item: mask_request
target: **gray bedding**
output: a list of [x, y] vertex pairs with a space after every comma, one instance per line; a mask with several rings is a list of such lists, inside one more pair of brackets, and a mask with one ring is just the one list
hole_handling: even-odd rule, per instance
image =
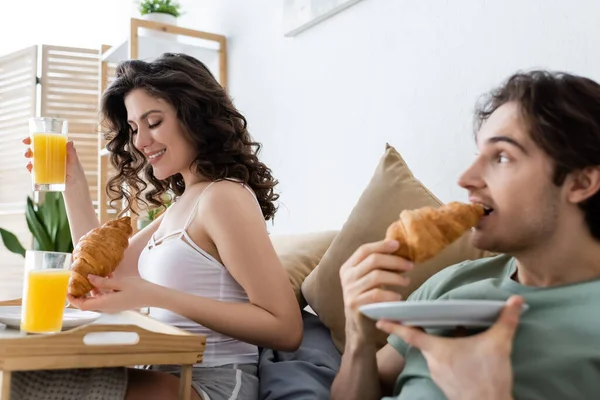
[[294, 352], [284, 352], [267, 349], [261, 349], [258, 374], [260, 383], [259, 398], [263, 400], [307, 400], [311, 399], [324, 400], [330, 399], [330, 388], [340, 366], [341, 356], [332, 342], [329, 331], [315, 315], [302, 310], [304, 329], [303, 341], [299, 349]]

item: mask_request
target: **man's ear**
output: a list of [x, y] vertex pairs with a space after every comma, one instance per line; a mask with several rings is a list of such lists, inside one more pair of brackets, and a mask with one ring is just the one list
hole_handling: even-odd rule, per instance
[[592, 167], [588, 167], [582, 170], [572, 173], [568, 179], [570, 182], [567, 195], [568, 201], [575, 204], [581, 203], [600, 191], [600, 166], [596, 166]]

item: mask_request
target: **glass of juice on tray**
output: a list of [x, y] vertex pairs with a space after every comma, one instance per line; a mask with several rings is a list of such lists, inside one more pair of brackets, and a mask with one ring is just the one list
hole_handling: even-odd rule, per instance
[[21, 314], [21, 331], [29, 333], [56, 333], [61, 331], [62, 327], [64, 310], [67, 303], [68, 282], [70, 277], [71, 253], [66, 253], [42, 251], [26, 251], [25, 272], [23, 290]]
[[33, 158], [32, 162], [33, 168], [32, 175], [34, 191], [65, 191], [66, 169], [66, 152], [68, 125], [68, 121], [64, 119], [43, 117], [29, 118], [29, 129], [31, 137], [31, 146], [33, 154]]

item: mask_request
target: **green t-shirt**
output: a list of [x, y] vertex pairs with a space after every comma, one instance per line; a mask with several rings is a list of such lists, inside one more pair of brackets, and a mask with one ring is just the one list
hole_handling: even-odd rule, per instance
[[[580, 283], [548, 288], [538, 288], [521, 285], [510, 278], [516, 270], [516, 259], [502, 255], [497, 257], [465, 262], [445, 269], [432, 277], [410, 296], [408, 300], [460, 299], [477, 299], [504, 300], [513, 294], [521, 295], [530, 308], [523, 313], [514, 341], [512, 359], [514, 378], [513, 394], [516, 400], [531, 400], [600, 399], [600, 279]], [[406, 359], [406, 364], [396, 383], [394, 400], [434, 400], [446, 398], [432, 380], [425, 360], [420, 351], [392, 334], [387, 341]], [[438, 330], [429, 332], [439, 335], [449, 336], [451, 331]], [[469, 333], [479, 333], [481, 329]]]

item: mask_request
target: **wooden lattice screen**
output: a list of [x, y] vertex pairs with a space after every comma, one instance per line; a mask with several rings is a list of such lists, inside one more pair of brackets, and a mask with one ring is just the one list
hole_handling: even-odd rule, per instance
[[[28, 247], [31, 242], [31, 235], [27, 227], [24, 213], [26, 201], [26, 196], [32, 194], [31, 179], [25, 168], [26, 161], [23, 156], [26, 147], [21, 143], [22, 139], [28, 136], [28, 119], [36, 114], [36, 98], [37, 46], [33, 46], [5, 56], [0, 57], [0, 155], [0, 223], [0, 227], [15, 233], [23, 245]], [[23, 261], [22, 256], [11, 253], [0, 243], [0, 263], [2, 278], [0, 282], [0, 298], [5, 299], [9, 298], [20, 297]], [[16, 286], [13, 282], [19, 282]]]
[[68, 119], [69, 129], [68, 136], [74, 143], [80, 160], [86, 173], [92, 199], [97, 206], [98, 196], [98, 132], [99, 60], [99, 50], [53, 46], [43, 45], [42, 49], [41, 98], [41, 105], [40, 116], [62, 118]]
[[[0, 153], [0, 226], [15, 233], [26, 248], [31, 248], [31, 235], [27, 227], [24, 212], [26, 196], [32, 194], [30, 177], [25, 169], [24, 146], [20, 141], [29, 134], [27, 118], [34, 116], [65, 118], [69, 123], [69, 139], [74, 141], [78, 155], [85, 171], [94, 205], [98, 206], [99, 134], [98, 101], [101, 87], [100, 64], [100, 49], [77, 48], [43, 45], [39, 57], [40, 72], [38, 65], [38, 46], [31, 47], [0, 58]], [[3, 277], [0, 281], [0, 299], [19, 297], [23, 270], [23, 257], [9, 253], [0, 242], [0, 257]], [[110, 82], [114, 73], [114, 66], [107, 70], [106, 78]], [[38, 92], [36, 81], [40, 83]]]

